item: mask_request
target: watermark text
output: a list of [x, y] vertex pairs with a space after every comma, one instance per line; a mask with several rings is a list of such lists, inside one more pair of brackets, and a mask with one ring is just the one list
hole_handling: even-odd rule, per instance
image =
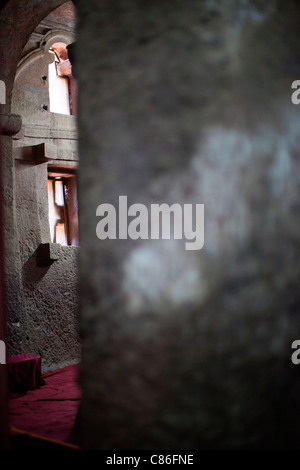
[[6, 104], [6, 89], [5, 82], [1, 80], [0, 81], [0, 104]]
[[6, 346], [4, 341], [0, 340], [0, 364], [6, 364]]
[[111, 239], [130, 239], [134, 240], [143, 239], [162, 239], [167, 240], [172, 238], [177, 239], [183, 239], [186, 241], [185, 246], [185, 250], [199, 250], [203, 248], [204, 244], [204, 204], [182, 204], [176, 203], [169, 205], [165, 203], [159, 204], [150, 204], [150, 212], [145, 204], [136, 203], [128, 206], [127, 196], [119, 196], [119, 205], [117, 210], [113, 204], [104, 203], [98, 206], [96, 210], [96, 216], [101, 217], [100, 221], [96, 224], [96, 235], [100, 240]]

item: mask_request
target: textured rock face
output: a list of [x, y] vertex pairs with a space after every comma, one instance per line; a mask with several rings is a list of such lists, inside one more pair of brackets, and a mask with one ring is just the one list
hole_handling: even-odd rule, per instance
[[[0, 12], [1, 34], [0, 56], [2, 57], [1, 78], [5, 80], [7, 91], [7, 105], [0, 110], [4, 115], [1, 120], [3, 135], [1, 141], [1, 173], [3, 190], [5, 254], [5, 286], [7, 329], [7, 355], [25, 352], [41, 355], [43, 369], [54, 368], [78, 361], [80, 357], [80, 347], [78, 319], [77, 263], [78, 247], [62, 247], [59, 254], [50, 260], [40, 260], [40, 248], [50, 243], [50, 231], [48, 214], [47, 165], [70, 167], [76, 166], [78, 159], [76, 117], [50, 113], [49, 106], [48, 66], [53, 59], [47, 50], [56, 41], [72, 41], [74, 37], [74, 5], [70, 2], [55, 11], [62, 1], [28, 3], [20, 11], [17, 2], [11, 1]], [[21, 20], [16, 24], [17, 16]]]
[[[78, 333], [78, 294], [77, 290], [78, 278], [77, 267], [78, 247], [53, 245], [60, 248], [57, 256], [52, 256], [53, 260], [41, 256], [41, 242], [49, 242], [49, 231], [47, 185], [47, 164], [41, 163], [37, 165], [27, 161], [15, 160], [15, 191], [17, 232], [19, 237], [21, 273], [22, 277], [22, 294], [20, 298], [22, 302], [22, 310], [12, 309], [8, 318], [9, 348], [11, 354], [30, 351], [41, 356], [43, 369], [59, 367], [69, 363], [76, 362], [80, 359], [80, 343]], [[16, 292], [12, 289], [11, 296]]]
[[[47, 295], [44, 290], [38, 300], [38, 293], [42, 283], [33, 260], [31, 259], [31, 277], [28, 264], [24, 267], [26, 287], [22, 285], [23, 266], [20, 261], [26, 262], [30, 257], [29, 252], [26, 260], [20, 255], [19, 234], [17, 224], [17, 217], [16, 198], [14, 181], [15, 175], [12, 145], [12, 137], [19, 132], [22, 122], [20, 116], [11, 114], [11, 100], [16, 71], [23, 49], [35, 28], [50, 12], [63, 4], [65, 0], [39, 0], [23, 2], [16, 0], [6, 0], [0, 2], [0, 79], [5, 82], [6, 88], [5, 105], [0, 103], [0, 119], [1, 147], [0, 151], [1, 203], [1, 222], [3, 237], [3, 246], [1, 238], [1, 255], [3, 256], [4, 270], [0, 277], [4, 274], [5, 284], [1, 284], [0, 327], [0, 340], [6, 340], [9, 335], [8, 354], [21, 351], [41, 353], [46, 352], [48, 365], [61, 363], [79, 357], [79, 346], [76, 315], [73, 308], [77, 306], [77, 276], [71, 281], [67, 278], [70, 274], [70, 266], [76, 270], [76, 253], [69, 257], [64, 255], [65, 260], [61, 274], [67, 279], [66, 288], [71, 288], [66, 297], [72, 295], [72, 313], [63, 317], [56, 314], [54, 318], [50, 307], [41, 314], [41, 307]], [[0, 376], [0, 449], [8, 449], [9, 440], [7, 379], [4, 366], [1, 366]], [[25, 250], [41, 241], [39, 222], [35, 222]], [[46, 329], [53, 333], [52, 326], [60, 323], [60, 340], [53, 343], [53, 337], [47, 337]], [[29, 336], [33, 331], [33, 342], [25, 342], [26, 336], [24, 317], [30, 321], [27, 323]], [[52, 268], [47, 275], [54, 293], [53, 283], [56, 276]], [[6, 321], [8, 316], [8, 322], [17, 324], [21, 318], [23, 327], [9, 325], [8, 336]], [[25, 211], [23, 211], [23, 218], [20, 226], [30, 226], [29, 220], [25, 220]], [[24, 298], [29, 295], [29, 313], [24, 307]], [[66, 341], [65, 333], [68, 328], [71, 322], [73, 330]], [[32, 309], [38, 307], [38, 315], [32, 320]], [[28, 184], [32, 192], [37, 188], [31, 179]], [[34, 206], [35, 216], [40, 216], [33, 199], [29, 202]], [[62, 303], [63, 308], [71, 308], [67, 301]], [[72, 4], [67, 6], [69, 21]], [[57, 11], [50, 19], [55, 22]], [[46, 281], [42, 288], [49, 289]], [[27, 206], [24, 199], [20, 205]], [[54, 295], [58, 303], [57, 290]], [[60, 296], [62, 293], [62, 286], [60, 286]], [[73, 345], [70, 349], [70, 338]]]
[[[83, 341], [83, 444], [88, 448], [121, 449], [165, 448], [170, 449], [230, 449], [289, 448], [298, 447], [300, 432], [298, 423], [300, 373], [291, 362], [291, 343], [299, 334], [299, 217], [299, 109], [291, 103], [291, 82], [299, 77], [299, 7], [296, 2], [215, 1], [165, 2], [95, 0], [92, 5], [80, 0], [76, 71], [80, 85], [79, 126], [82, 164], [80, 177], [81, 231], [81, 310]], [[96, 236], [96, 207], [103, 202], [117, 204], [119, 195], [127, 195], [129, 203], [205, 203], [205, 241], [203, 250], [188, 252], [179, 240], [99, 240]]]

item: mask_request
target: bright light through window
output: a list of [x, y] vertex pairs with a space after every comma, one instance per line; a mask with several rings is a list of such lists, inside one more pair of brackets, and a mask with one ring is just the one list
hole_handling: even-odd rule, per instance
[[48, 182], [48, 188], [49, 210], [50, 233], [52, 242], [59, 243], [63, 245], [67, 245], [66, 220], [65, 208], [63, 187], [63, 183], [61, 180], [49, 179]]
[[79, 246], [78, 233], [78, 208], [77, 193], [76, 174], [73, 170], [54, 168], [48, 168], [48, 191], [49, 213], [49, 221], [51, 242], [63, 245]]
[[50, 108], [50, 112], [68, 115], [70, 114], [70, 105], [69, 86], [69, 82], [68, 77], [62, 77], [58, 75], [57, 70], [57, 66], [58, 60], [56, 55], [53, 51], [49, 51], [54, 55], [54, 60], [49, 66], [49, 92]]

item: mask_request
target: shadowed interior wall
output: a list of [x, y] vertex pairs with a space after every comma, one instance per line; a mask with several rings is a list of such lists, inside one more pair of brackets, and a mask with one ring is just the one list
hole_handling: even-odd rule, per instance
[[[7, 319], [7, 355], [22, 353], [39, 354], [42, 358], [42, 366], [44, 370], [80, 361], [80, 344], [78, 328], [77, 261], [78, 247], [73, 247], [50, 244], [50, 231], [48, 215], [47, 170], [49, 164], [74, 168], [78, 163], [76, 117], [50, 113], [49, 106], [48, 66], [54, 57], [48, 51], [52, 44], [58, 41], [69, 43], [74, 41], [75, 11], [72, 2], [41, 2], [34, 6], [27, 3], [21, 11], [12, 0], [1, 11], [0, 19], [2, 23], [1, 56], [5, 56], [2, 62], [1, 77], [5, 82], [7, 91], [6, 106], [1, 108], [1, 120], [9, 129], [4, 131], [1, 148], [5, 236], [5, 288]], [[47, 259], [42, 252], [47, 245], [51, 252]], [[7, 42], [12, 33], [10, 28], [14, 28], [12, 43]], [[59, 10], [55, 8], [65, 3]], [[19, 14], [20, 21], [15, 21]]]
[[[5, 364], [0, 364], [0, 450], [7, 450], [9, 445], [8, 432], [9, 432], [8, 417], [8, 381], [7, 372]], [[0, 204], [0, 222], [1, 226], [0, 233], [0, 304], [0, 341], [6, 342], [7, 327], [6, 322], [5, 295], [4, 294], [5, 287], [4, 276], [4, 255], [3, 232], [2, 204]], [[2, 199], [2, 182], [0, 182], [0, 196]], [[0, 164], [0, 175], [1, 173], [1, 162]]]
[[45, 261], [42, 251], [47, 243], [51, 243], [48, 208], [48, 169], [53, 165], [74, 168], [78, 163], [76, 116], [66, 115], [50, 112], [49, 101], [49, 65], [54, 59], [54, 55], [48, 52], [51, 45], [59, 41], [68, 43], [74, 41], [75, 12], [71, 1], [43, 20], [31, 36], [23, 51], [15, 79], [11, 111], [22, 116], [22, 131], [14, 137], [13, 153], [15, 161], [14, 170], [14, 179], [15, 221], [18, 240], [22, 285], [22, 294], [18, 300], [22, 302], [24, 310], [20, 313], [17, 309], [8, 316], [10, 353], [27, 352], [41, 355], [43, 369], [58, 367], [80, 360], [80, 344], [78, 330], [77, 257], [79, 247], [51, 244], [49, 248], [55, 250], [57, 256]]
[[[1, 322], [1, 340], [7, 341], [7, 330], [6, 321], [9, 316], [13, 317], [24, 314], [22, 299], [22, 270], [20, 262], [16, 220], [15, 221], [16, 210], [14, 188], [14, 162], [12, 148], [12, 136], [17, 134], [21, 130], [22, 123], [21, 116], [11, 113], [11, 99], [15, 75], [22, 52], [34, 29], [50, 12], [66, 2], [62, 0], [38, 0], [33, 2], [14, 0], [1, 2], [0, 9], [0, 78], [5, 84], [6, 89], [5, 104], [0, 104], [1, 156], [1, 209], [3, 233], [3, 244], [1, 244], [1, 250], [3, 257], [3, 271], [0, 276], [4, 283], [1, 287], [2, 291]], [[1, 399], [1, 417], [0, 424], [1, 448], [7, 448], [8, 444], [8, 397], [5, 366], [1, 366], [1, 385], [0, 389]]]
[[[83, 339], [82, 390], [83, 447], [103, 449], [230, 449], [291, 448], [299, 446], [299, 373], [291, 361], [291, 345], [299, 330], [299, 150], [299, 109], [291, 103], [291, 82], [300, 76], [299, 52], [300, 36], [299, 7], [295, 1], [189, 1], [98, 0], [91, 3], [78, 0], [79, 23], [76, 56], [76, 75], [79, 81], [79, 125], [80, 155], [84, 161], [80, 173], [80, 232], [81, 324]], [[181, 240], [99, 240], [96, 235], [96, 207], [105, 202], [118, 206], [119, 195], [128, 195], [128, 203], [205, 203], [205, 244], [201, 251], [186, 251]]]

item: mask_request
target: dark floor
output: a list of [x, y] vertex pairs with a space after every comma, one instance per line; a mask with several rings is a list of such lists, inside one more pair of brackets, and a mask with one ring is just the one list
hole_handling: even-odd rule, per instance
[[71, 365], [42, 375], [45, 382], [39, 389], [28, 391], [25, 393], [17, 393], [11, 394], [9, 406], [10, 426], [19, 430], [38, 435], [42, 437], [68, 443], [78, 444], [75, 431], [74, 433], [74, 426], [81, 398], [81, 394], [77, 379], [78, 377], [79, 365]]

